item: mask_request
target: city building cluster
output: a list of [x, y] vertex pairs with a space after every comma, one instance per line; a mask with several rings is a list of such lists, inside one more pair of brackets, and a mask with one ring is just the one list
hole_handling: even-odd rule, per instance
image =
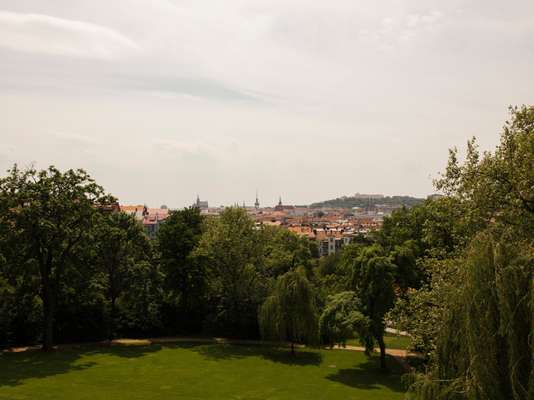
[[[384, 216], [390, 215], [393, 210], [403, 206], [399, 205], [374, 204], [368, 207], [340, 208], [314, 208], [307, 206], [284, 205], [280, 196], [277, 204], [271, 207], [260, 207], [259, 199], [257, 195], [253, 206], [235, 204], [234, 207], [241, 207], [252, 217], [258, 226], [279, 226], [317, 243], [319, 256], [334, 254], [357, 237], [366, 236], [370, 233], [379, 229], [382, 225]], [[149, 208], [145, 205], [120, 205], [122, 211], [135, 216], [143, 225], [147, 233], [151, 238], [155, 237], [160, 226], [169, 215], [169, 210], [165, 205], [158, 208]], [[200, 209], [201, 214], [207, 217], [217, 217], [226, 207], [210, 207], [207, 201], [202, 201], [198, 195], [192, 206]], [[382, 195], [366, 195], [376, 198]]]

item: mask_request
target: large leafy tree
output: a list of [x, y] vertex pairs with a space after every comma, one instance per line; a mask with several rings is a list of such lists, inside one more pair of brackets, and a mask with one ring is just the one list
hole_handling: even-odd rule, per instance
[[[427, 301], [416, 303], [423, 314], [431, 316], [436, 323], [433, 340], [434, 345], [428, 374], [420, 375], [412, 387], [411, 396], [418, 399], [508, 399], [521, 400], [534, 398], [534, 375], [532, 371], [533, 293], [534, 262], [532, 254], [534, 231], [533, 187], [534, 183], [534, 107], [511, 108], [511, 119], [504, 127], [500, 144], [494, 152], [480, 153], [473, 138], [468, 144], [466, 160], [460, 163], [456, 150], [451, 150], [447, 170], [435, 184], [462, 212], [457, 218], [464, 229], [455, 231], [459, 245], [453, 259], [449, 260], [448, 277], [440, 271], [432, 275], [431, 285], [423, 290]], [[461, 242], [467, 244], [467, 250], [462, 250]], [[416, 324], [416, 330], [423, 324]]]
[[312, 287], [301, 270], [288, 272], [278, 278], [272, 294], [266, 299], [259, 312], [259, 318], [260, 330], [263, 338], [290, 342], [292, 355], [295, 354], [294, 343], [315, 343], [317, 336], [317, 314], [314, 295]]
[[70, 266], [79, 248], [88, 245], [88, 239], [98, 207], [109, 204], [113, 199], [105, 194], [103, 189], [93, 181], [84, 170], [69, 170], [62, 172], [54, 167], [39, 171], [32, 168], [23, 171], [14, 166], [5, 178], [0, 179], [0, 196], [1, 222], [10, 228], [10, 240], [19, 242], [23, 262], [17, 267], [27, 269], [28, 273], [38, 278], [39, 293], [43, 306], [44, 329], [43, 334], [43, 349], [50, 350], [53, 344], [54, 320], [58, 292], [66, 269]]
[[94, 261], [100, 274], [102, 274], [102, 281], [109, 310], [108, 321], [108, 336], [111, 340], [116, 333], [117, 317], [117, 301], [126, 289], [134, 269], [135, 264], [150, 259], [151, 244], [142, 226], [134, 217], [121, 212], [113, 212], [100, 215], [97, 219], [93, 230], [94, 246]]
[[201, 238], [204, 222], [199, 209], [194, 207], [172, 211], [159, 230], [156, 241], [159, 252], [159, 258], [162, 271], [165, 275], [165, 288], [168, 294], [167, 303], [171, 309], [167, 312], [171, 314], [168, 323], [172, 325], [177, 324], [180, 331], [198, 331], [201, 327], [201, 323], [205, 313], [205, 301], [207, 285], [207, 278], [206, 265], [201, 262], [194, 252]]
[[321, 334], [322, 339], [329, 343], [343, 343], [348, 338], [358, 335], [366, 347], [367, 354], [371, 352], [376, 342], [379, 346], [381, 367], [386, 369], [386, 352], [384, 339], [385, 323], [385, 316], [392, 307], [395, 299], [395, 290], [400, 284], [409, 283], [398, 277], [398, 267], [392, 263], [392, 257], [402, 264], [403, 271], [410, 271], [406, 279], [410, 278], [414, 266], [413, 255], [409, 247], [396, 246], [392, 256], [388, 254], [386, 250], [378, 244], [368, 245], [358, 244], [347, 247], [341, 257], [339, 270], [344, 272], [338, 278], [346, 282], [342, 291], [328, 297], [320, 320]]
[[209, 278], [209, 290], [210, 312], [207, 323], [218, 333], [235, 336], [253, 336], [258, 334], [257, 321], [257, 309], [265, 297], [266, 285], [262, 277], [264, 255], [263, 248], [262, 233], [242, 208], [226, 208], [219, 218], [208, 221], [206, 228], [200, 240], [195, 256], [200, 258], [208, 270]]
[[468, 142], [466, 160], [462, 164], [458, 158], [457, 149], [450, 150], [449, 160], [445, 173], [436, 182], [436, 187], [450, 197], [458, 202], [464, 212], [463, 218], [474, 233], [486, 228], [490, 222], [514, 226], [518, 234], [529, 236], [534, 235], [534, 106], [511, 107], [511, 120], [506, 122], [502, 132], [500, 144], [495, 151], [481, 154], [474, 138]]
[[486, 399], [490, 400], [505, 399], [522, 400], [531, 399], [534, 394], [534, 356], [532, 342], [532, 334], [534, 330], [534, 252], [532, 244], [524, 241], [514, 242], [513, 233], [507, 233], [504, 237], [496, 238], [490, 233], [484, 232], [477, 237], [470, 246], [464, 259], [456, 261], [460, 264], [455, 273], [456, 286], [442, 293], [445, 306], [440, 313], [435, 334], [436, 349], [433, 353], [428, 375], [418, 375], [411, 389], [410, 397], [418, 399]]

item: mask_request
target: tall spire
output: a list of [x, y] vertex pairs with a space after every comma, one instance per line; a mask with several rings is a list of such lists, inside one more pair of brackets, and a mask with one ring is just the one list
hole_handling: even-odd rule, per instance
[[278, 205], [281, 206], [282, 206], [282, 201], [281, 196], [279, 196], [279, 200]]
[[256, 209], [259, 209], [260, 204], [259, 202], [258, 195], [258, 191], [256, 188], [256, 197], [254, 205]]

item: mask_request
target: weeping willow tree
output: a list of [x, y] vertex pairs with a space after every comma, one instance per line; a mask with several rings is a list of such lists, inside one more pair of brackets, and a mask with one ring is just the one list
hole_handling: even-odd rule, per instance
[[307, 344], [314, 343], [317, 337], [317, 315], [313, 291], [311, 286], [303, 273], [296, 271], [290, 271], [279, 277], [273, 292], [259, 309], [259, 321], [261, 334], [264, 339], [286, 341], [291, 343], [291, 353], [295, 356], [295, 343], [303, 343]]
[[440, 332], [436, 340], [436, 350], [428, 373], [415, 376], [408, 398], [424, 400], [446, 399], [493, 400], [511, 399], [516, 400], [534, 399], [534, 250], [530, 241], [516, 241], [508, 233], [496, 241], [490, 233], [482, 233], [475, 238], [467, 251], [463, 267], [458, 269], [458, 291], [452, 292], [446, 301], [449, 306], [443, 316]]
[[374, 343], [370, 330], [372, 321], [360, 311], [362, 308], [361, 302], [355, 292], [351, 291], [345, 291], [329, 296], [326, 304], [319, 320], [319, 330], [321, 340], [332, 347], [337, 344], [345, 347], [347, 339], [351, 338], [356, 335], [365, 346], [365, 351], [366, 355], [370, 355], [373, 351]]

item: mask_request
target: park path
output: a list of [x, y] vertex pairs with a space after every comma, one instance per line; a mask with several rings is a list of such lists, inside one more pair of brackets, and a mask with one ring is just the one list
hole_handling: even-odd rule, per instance
[[[141, 346], [156, 344], [189, 343], [193, 342], [198, 343], [240, 344], [243, 345], [282, 345], [289, 346], [289, 343], [285, 343], [256, 340], [250, 340], [232, 339], [216, 337], [162, 337], [158, 338], [133, 339], [127, 338], [115, 339], [111, 341], [92, 342], [88, 343], [64, 344], [55, 346], [56, 350], [74, 348], [86, 345], [93, 345], [108, 346], [112, 345]], [[407, 370], [411, 370], [407, 360], [408, 357], [421, 357], [419, 353], [414, 353], [401, 349], [391, 349], [387, 348], [386, 353], [395, 358], [400, 365]], [[23, 347], [14, 347], [3, 350], [4, 353], [16, 353], [28, 351], [33, 351], [41, 349], [41, 346], [25, 346]], [[365, 347], [348, 345], [344, 346], [336, 345], [332, 347], [327, 347], [327, 349], [343, 350], [365, 352]], [[297, 347], [306, 347], [303, 345], [297, 345]], [[373, 351], [378, 352], [378, 348]]]

